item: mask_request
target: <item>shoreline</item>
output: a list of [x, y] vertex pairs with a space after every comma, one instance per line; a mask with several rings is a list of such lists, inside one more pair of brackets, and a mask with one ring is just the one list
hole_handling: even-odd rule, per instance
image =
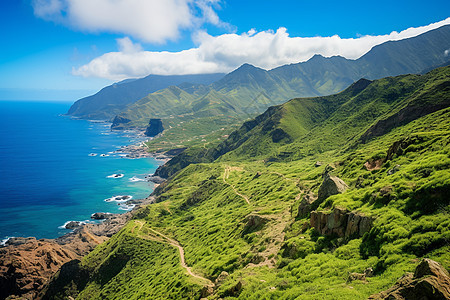
[[[149, 194], [146, 198], [136, 199], [130, 198], [123, 202], [130, 209], [122, 213], [93, 212], [89, 220], [79, 221], [68, 221], [64, 223], [65, 228], [73, 230], [58, 237], [50, 239], [46, 238], [38, 239], [34, 237], [8, 237], [0, 241], [0, 281], [14, 288], [8, 293], [14, 293], [9, 296], [18, 296], [27, 299], [35, 298], [52, 276], [59, 270], [61, 266], [71, 261], [80, 260], [92, 251], [98, 245], [106, 241], [122, 229], [133, 216], [142, 206], [154, 203], [155, 199], [152, 193], [165, 179], [150, 174], [145, 177], [145, 181], [150, 181], [155, 184], [153, 190], [149, 189]], [[121, 147], [113, 152], [129, 159], [153, 158], [162, 162], [159, 166], [163, 165], [175, 155], [160, 153], [148, 152], [147, 140]], [[131, 131], [123, 131], [124, 135], [131, 135], [138, 138], [143, 136], [143, 131], [133, 130]], [[12, 267], [15, 272], [10, 272]]]

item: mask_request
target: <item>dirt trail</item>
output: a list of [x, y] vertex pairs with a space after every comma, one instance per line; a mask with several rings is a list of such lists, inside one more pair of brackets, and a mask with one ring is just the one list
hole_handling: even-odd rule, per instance
[[230, 166], [226, 166], [224, 170], [223, 178], [223, 182], [228, 185], [232, 188], [235, 194], [241, 197], [250, 205], [250, 202], [248, 197], [238, 192], [234, 186], [226, 181], [227, 178], [228, 180], [229, 174], [232, 169]]
[[[179, 243], [179, 242], [171, 238], [152, 228], [148, 227], [146, 227], [147, 229], [155, 234], [161, 238], [159, 239], [151, 236], [141, 235], [137, 234], [143, 238], [154, 240], [167, 243], [174, 247], [178, 249], [180, 256], [180, 264], [187, 272], [190, 276], [200, 279], [206, 282], [208, 286], [214, 286], [214, 284], [208, 279], [199, 275], [195, 274], [189, 266], [185, 263], [184, 249]], [[145, 223], [144, 221], [135, 221], [135, 223], [138, 223], [140, 227], [138, 228], [139, 233], [142, 229]]]

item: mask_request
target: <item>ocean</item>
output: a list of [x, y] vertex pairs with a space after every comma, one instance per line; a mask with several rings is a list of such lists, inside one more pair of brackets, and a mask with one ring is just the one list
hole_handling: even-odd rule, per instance
[[[38, 238], [55, 238], [70, 231], [61, 227], [66, 221], [89, 221], [91, 213], [100, 212], [122, 213], [131, 208], [114, 201], [104, 201], [117, 195], [130, 195], [135, 199], [144, 198], [152, 192], [155, 184], [143, 180], [145, 176], [153, 173], [162, 162], [151, 158], [129, 159], [112, 152], [123, 146], [143, 141], [143, 137], [138, 137], [130, 132], [110, 131], [110, 124], [73, 119], [63, 115], [70, 108], [70, 103], [6, 101], [0, 101], [0, 240], [10, 237], [31, 236]], [[125, 174], [120, 178], [114, 178], [112, 174]]]

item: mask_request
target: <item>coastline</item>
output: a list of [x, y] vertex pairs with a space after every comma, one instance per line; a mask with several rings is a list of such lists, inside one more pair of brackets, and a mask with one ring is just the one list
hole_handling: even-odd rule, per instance
[[[154, 197], [150, 194], [166, 179], [158, 178], [153, 178], [153, 174], [145, 177], [145, 181], [151, 181], [155, 183], [153, 191], [149, 191], [150, 195], [142, 199], [130, 199], [119, 204], [124, 204], [131, 209], [123, 213], [109, 213], [93, 212], [90, 218], [101, 221], [93, 223], [84, 221], [67, 221], [64, 225], [66, 229], [73, 229], [72, 231], [52, 239], [29, 237], [10, 237], [1, 241], [0, 246], [0, 282], [2, 286], [9, 286], [11, 290], [1, 292], [0, 296], [18, 296], [27, 299], [34, 299], [52, 276], [58, 271], [61, 266], [70, 261], [79, 260], [90, 252], [98, 245], [106, 241], [113, 235], [122, 229], [140, 207], [153, 203]], [[146, 144], [147, 140], [121, 147], [113, 152], [127, 159], [152, 158], [161, 161], [163, 165], [174, 156], [163, 153], [150, 153]], [[127, 130], [123, 134], [130, 134], [134, 137], [143, 137], [143, 131], [135, 130]], [[70, 228], [66, 227], [70, 224]], [[9, 293], [4, 295], [1, 293]]]

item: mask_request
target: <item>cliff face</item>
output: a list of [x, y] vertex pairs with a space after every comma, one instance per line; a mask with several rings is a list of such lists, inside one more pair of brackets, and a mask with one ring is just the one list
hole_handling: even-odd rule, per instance
[[163, 132], [164, 128], [161, 119], [152, 119], [154, 118], [150, 119], [148, 127], [146, 128], [145, 135], [150, 137], [154, 137]]
[[63, 266], [71, 261], [78, 260], [89, 253], [99, 244], [105, 241], [110, 237], [121, 229], [130, 217], [131, 213], [121, 215], [117, 215], [100, 224], [88, 224], [78, 228], [73, 232], [54, 240], [46, 239], [37, 240], [34, 238], [13, 238], [8, 241], [6, 247], [0, 248], [0, 300], [10, 296], [15, 296], [24, 299], [36, 299], [37, 295], [52, 276]]
[[371, 229], [373, 222], [372, 218], [356, 212], [350, 212], [344, 209], [336, 208], [332, 212], [320, 211], [311, 211], [310, 226], [316, 229], [321, 235], [335, 235], [339, 237], [351, 238], [352, 237], [361, 237]]
[[79, 255], [63, 246], [62, 246], [51, 240], [38, 240], [31, 238], [23, 241], [23, 244], [10, 245], [4, 248], [0, 249], [0, 298], [5, 298], [10, 295], [17, 295], [29, 299], [33, 299], [35, 294], [56, 271], [65, 263], [69, 261], [81, 257]]

